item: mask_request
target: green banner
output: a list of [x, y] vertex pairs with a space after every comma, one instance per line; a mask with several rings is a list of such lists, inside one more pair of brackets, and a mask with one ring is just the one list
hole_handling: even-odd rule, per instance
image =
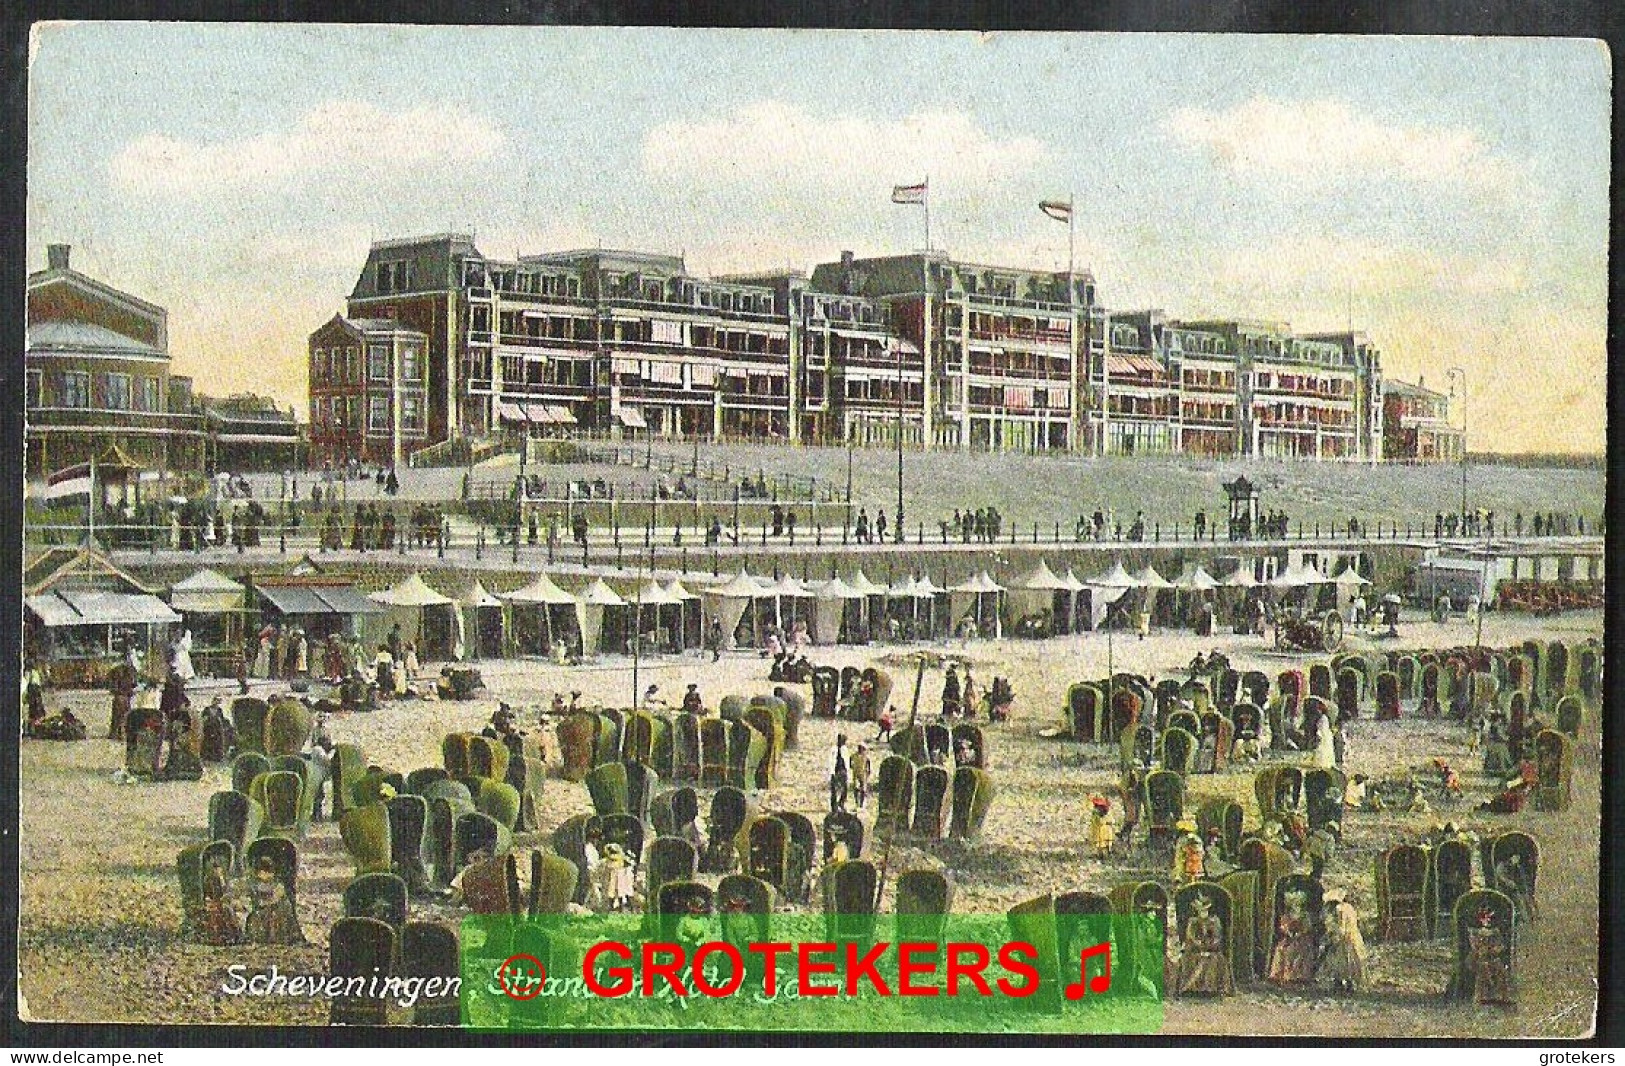
[[1162, 1024], [1164, 928], [1156, 916], [1022, 914], [1015, 924], [1007, 915], [826, 915], [696, 912], [682, 915], [622, 914], [528, 918], [477, 916], [465, 919], [462, 930], [461, 1022], [475, 1030], [612, 1031], [709, 1030], [713, 1031], [986, 1032], [1133, 1034], [1158, 1032]]

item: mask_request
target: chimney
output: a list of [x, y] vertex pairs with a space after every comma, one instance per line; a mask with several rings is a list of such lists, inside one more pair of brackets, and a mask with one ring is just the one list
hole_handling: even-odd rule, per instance
[[1425, 376], [1419, 374], [1418, 381], [1418, 389], [1425, 389]]
[[842, 250], [840, 259], [841, 265], [845, 268], [850, 269], [854, 262], [855, 257], [853, 252], [848, 250]]
[[67, 244], [49, 244], [47, 250], [48, 268], [54, 270], [65, 270], [69, 268], [71, 246]]

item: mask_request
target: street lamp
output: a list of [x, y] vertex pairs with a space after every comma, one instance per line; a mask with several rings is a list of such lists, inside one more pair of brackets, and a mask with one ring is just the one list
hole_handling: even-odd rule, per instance
[[905, 387], [903, 375], [903, 344], [894, 342], [896, 348], [898, 373], [897, 386], [898, 399], [897, 404], [897, 458], [898, 492], [895, 519], [895, 541], [900, 544], [904, 542], [904, 417]]
[[1447, 379], [1459, 379], [1462, 430], [1461, 451], [1461, 471], [1462, 475], [1461, 508], [1462, 521], [1465, 522], [1467, 517], [1467, 487], [1468, 465], [1467, 436], [1467, 390], [1465, 370], [1459, 366], [1450, 368], [1447, 372]]

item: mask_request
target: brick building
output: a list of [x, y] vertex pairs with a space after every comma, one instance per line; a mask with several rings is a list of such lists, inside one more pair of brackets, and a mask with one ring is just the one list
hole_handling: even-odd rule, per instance
[[1449, 422], [1450, 397], [1446, 394], [1427, 389], [1423, 378], [1415, 385], [1393, 379], [1384, 382], [1382, 391], [1385, 426], [1383, 441], [1383, 458], [1392, 460], [1424, 462], [1456, 462], [1462, 459], [1465, 444], [1463, 430]]
[[336, 467], [355, 459], [377, 464], [402, 465], [409, 453], [429, 442], [429, 337], [393, 319], [348, 318], [337, 315], [309, 336], [309, 406], [311, 461]]
[[[867, 444], [894, 443], [900, 425], [906, 443], [930, 448], [1373, 460], [1383, 453], [1380, 354], [1359, 332], [1295, 335], [1283, 324], [1227, 320], [1183, 322], [1156, 312], [1109, 312], [1098, 302], [1094, 276], [1022, 269], [961, 262], [939, 251], [862, 259], [848, 253], [807, 273], [784, 271], [706, 278], [691, 274], [680, 256], [597, 249], [490, 259], [465, 234], [374, 243], [342, 316], [312, 336], [311, 440], [317, 456], [400, 460], [419, 448], [450, 439], [514, 434], [691, 437]], [[395, 329], [390, 345], [423, 343], [422, 377], [375, 394], [351, 369], [341, 383], [316, 350], [367, 349], [373, 342], [355, 334]]]

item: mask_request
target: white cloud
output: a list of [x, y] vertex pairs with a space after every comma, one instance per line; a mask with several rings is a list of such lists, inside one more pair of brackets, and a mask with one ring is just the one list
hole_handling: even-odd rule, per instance
[[1188, 108], [1178, 110], [1165, 122], [1165, 129], [1181, 142], [1207, 149], [1222, 166], [1237, 173], [1291, 179], [1310, 185], [1355, 176], [1395, 177], [1419, 183], [1469, 185], [1476, 189], [1506, 188], [1517, 170], [1509, 161], [1493, 153], [1477, 132], [1467, 128], [1388, 125], [1335, 100], [1283, 101], [1260, 96], [1223, 111]]
[[490, 158], [503, 143], [502, 133], [488, 118], [433, 104], [391, 113], [370, 103], [333, 100], [307, 111], [292, 127], [231, 141], [207, 142], [150, 134], [125, 145], [109, 162], [110, 175], [117, 184], [135, 191], [181, 194], [232, 188], [318, 174], [346, 173], [349, 178], [379, 170], [394, 174], [401, 167], [442, 167]]
[[1522, 260], [1504, 256], [1477, 257], [1431, 249], [1389, 245], [1366, 240], [1320, 236], [1296, 236], [1261, 246], [1245, 246], [1228, 249], [1218, 259], [1212, 287], [1220, 293], [1274, 295], [1288, 301], [1332, 295], [1341, 299], [1348, 292], [1373, 298], [1417, 297], [1432, 299], [1450, 296], [1480, 297], [1517, 293], [1529, 284], [1529, 269]]
[[642, 147], [642, 167], [653, 177], [701, 184], [766, 182], [797, 187], [907, 184], [926, 177], [970, 185], [1004, 182], [1022, 175], [1048, 158], [1048, 148], [1035, 137], [996, 138], [965, 113], [939, 111], [923, 112], [895, 120], [878, 120], [856, 116], [822, 117], [783, 102], [768, 100], [747, 105], [731, 116], [712, 120], [679, 120], [659, 125], [648, 133]]

